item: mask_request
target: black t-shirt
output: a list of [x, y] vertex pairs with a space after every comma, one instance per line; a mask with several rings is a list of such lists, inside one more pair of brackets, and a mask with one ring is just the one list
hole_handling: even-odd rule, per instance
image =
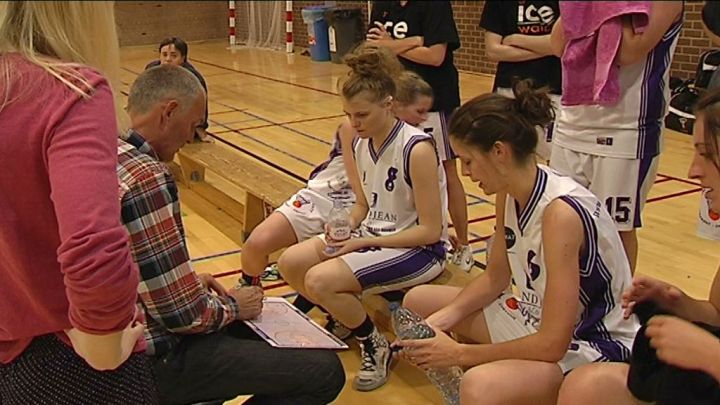
[[708, 28], [711, 32], [720, 37], [720, 2], [716, 1], [707, 1], [703, 8], [702, 14], [702, 18], [704, 23]]
[[453, 61], [453, 51], [460, 47], [460, 39], [454, 19], [450, 1], [409, 1], [403, 6], [397, 1], [374, 1], [370, 21], [370, 28], [375, 27], [375, 21], [385, 24], [386, 29], [396, 40], [414, 36], [422, 36], [424, 40], [424, 46], [429, 47], [436, 44], [447, 43], [447, 49], [443, 63], [439, 66], [424, 65], [403, 58], [399, 58], [406, 68], [417, 73], [433, 88], [434, 96], [433, 111], [440, 111], [451, 112], [460, 105], [458, 72]]
[[[504, 37], [515, 33], [537, 36], [550, 34], [553, 26], [559, 17], [559, 6], [558, 1], [520, 1], [488, 0], [485, 5], [479, 25], [486, 30]], [[561, 66], [560, 59], [554, 56], [547, 56], [538, 59], [520, 62], [498, 62], [494, 85], [494, 89], [499, 87], [506, 88], [511, 88], [514, 80], [532, 78], [536, 86], [541, 87], [546, 85], [550, 87], [552, 93], [561, 94]]]

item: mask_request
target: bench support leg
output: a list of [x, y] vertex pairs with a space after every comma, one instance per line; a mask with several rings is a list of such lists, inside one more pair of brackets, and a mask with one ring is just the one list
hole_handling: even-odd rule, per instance
[[192, 188], [193, 183], [205, 182], [205, 167], [181, 155], [179, 155], [180, 164], [182, 172], [184, 182], [188, 187]]
[[247, 239], [254, 228], [262, 222], [265, 218], [265, 205], [262, 199], [256, 197], [247, 192], [245, 200], [245, 207], [243, 225], [243, 241], [247, 240]]

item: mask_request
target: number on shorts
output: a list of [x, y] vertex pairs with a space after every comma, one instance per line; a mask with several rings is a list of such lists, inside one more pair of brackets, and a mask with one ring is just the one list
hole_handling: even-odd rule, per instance
[[616, 223], [626, 223], [630, 220], [631, 206], [631, 197], [608, 197], [605, 202], [606, 208], [611, 217], [615, 220]]

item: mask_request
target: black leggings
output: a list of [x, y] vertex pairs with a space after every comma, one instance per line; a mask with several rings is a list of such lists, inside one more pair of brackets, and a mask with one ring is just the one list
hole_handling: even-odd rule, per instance
[[0, 364], [0, 404], [5, 405], [47, 404], [60, 405], [134, 404], [143, 405], [154, 405], [158, 403], [155, 380], [149, 360], [144, 353], [135, 353], [117, 369], [112, 371], [98, 371], [92, 368], [67, 345], [62, 342], [54, 335], [43, 335], [35, 338], [22, 354], [9, 364]]

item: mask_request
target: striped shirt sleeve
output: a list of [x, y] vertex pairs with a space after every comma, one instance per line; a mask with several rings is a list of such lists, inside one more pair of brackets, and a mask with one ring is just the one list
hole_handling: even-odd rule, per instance
[[122, 200], [122, 219], [129, 233], [134, 257], [140, 269], [141, 279], [138, 291], [147, 315], [166, 327], [170, 332], [184, 334], [211, 332], [216, 331], [238, 318], [238, 307], [234, 298], [218, 296], [205, 290], [192, 267], [186, 245], [179, 204], [177, 187], [173, 179], [168, 173], [162, 172], [144, 171], [140, 178], [136, 178], [131, 189], [124, 193]]

